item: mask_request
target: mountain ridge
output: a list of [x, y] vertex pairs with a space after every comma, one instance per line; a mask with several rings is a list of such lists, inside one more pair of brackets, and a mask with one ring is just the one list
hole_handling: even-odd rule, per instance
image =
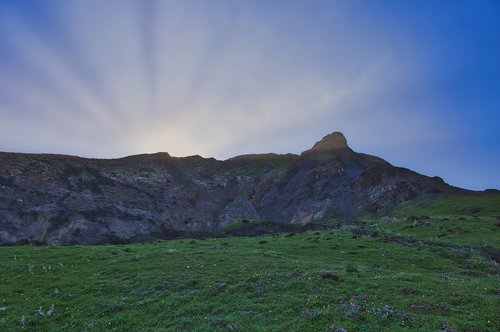
[[56, 154], [0, 153], [0, 244], [38, 243], [43, 244], [82, 244], [136, 242], [169, 237], [179, 233], [202, 232], [212, 234], [234, 222], [242, 220], [257, 222], [266, 220], [287, 224], [305, 225], [321, 223], [356, 223], [360, 216], [367, 213], [384, 213], [402, 202], [425, 196], [463, 194], [472, 192], [448, 185], [441, 179], [428, 177], [404, 168], [395, 167], [381, 158], [352, 151], [342, 133], [335, 132], [324, 137], [299, 155], [270, 153], [242, 155], [223, 160], [198, 156], [174, 157], [165, 152], [135, 155], [111, 159], [86, 158]]

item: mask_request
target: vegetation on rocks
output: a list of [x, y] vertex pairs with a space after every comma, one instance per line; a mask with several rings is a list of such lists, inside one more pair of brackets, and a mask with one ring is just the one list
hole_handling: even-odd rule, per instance
[[[172, 157], [166, 153], [145, 154], [116, 159], [89, 159], [70, 156], [36, 154], [0, 153], [0, 245], [39, 244], [57, 245], [80, 244], [130, 243], [172, 238], [180, 234], [210, 233], [216, 234], [232, 223], [240, 220], [267, 221], [298, 225], [317, 224], [355, 224], [363, 214], [388, 213], [399, 203], [439, 195], [465, 195], [473, 192], [447, 185], [442, 179], [427, 177], [406, 169], [395, 167], [382, 159], [352, 151], [342, 133], [336, 132], [324, 137], [311, 148], [299, 155], [289, 154], [263, 154], [239, 156], [223, 161], [195, 156], [180, 158]], [[261, 227], [253, 224], [245, 226], [242, 230]], [[260, 234], [262, 230], [252, 230], [251, 235]]]

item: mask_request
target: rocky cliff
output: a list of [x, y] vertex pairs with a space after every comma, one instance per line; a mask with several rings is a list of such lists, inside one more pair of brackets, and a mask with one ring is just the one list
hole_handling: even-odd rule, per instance
[[116, 159], [102, 160], [59, 155], [0, 153], [0, 244], [88, 244], [145, 241], [157, 238], [168, 238], [182, 232], [200, 232], [211, 233], [238, 220], [260, 221], [267, 220], [285, 223], [304, 224], [329, 221], [352, 223], [362, 213], [388, 210], [400, 202], [413, 199], [423, 195], [442, 194], [458, 194], [466, 191], [448, 185], [439, 178], [430, 178], [402, 168], [395, 167], [380, 158], [354, 152], [340, 132], [328, 135], [300, 155], [286, 154], [243, 155], [223, 161], [197, 156], [177, 158], [165, 153], [139, 155]]

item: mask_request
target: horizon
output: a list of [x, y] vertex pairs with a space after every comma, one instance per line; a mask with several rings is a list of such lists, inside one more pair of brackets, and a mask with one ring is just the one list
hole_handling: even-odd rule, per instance
[[500, 3], [495, 1], [470, 2], [464, 1], [403, 3], [396, 1], [278, 1], [270, 3], [255, 1], [169, 1], [49, 1], [3, 0], [0, 6], [0, 150], [23, 153], [48, 153], [107, 159], [147, 153], [166, 152], [173, 156], [199, 155], [223, 160], [240, 155], [260, 153], [299, 154], [333, 131], [343, 132], [352, 150], [380, 157], [396, 166], [407, 168], [428, 176], [439, 176], [452, 185], [473, 190], [500, 189], [500, 57]]
[[[0, 151], [0, 153], [9, 153], [32, 154], [67, 156], [86, 159], [111, 160], [117, 159], [121, 159], [136, 156], [146, 155], [165, 154], [172, 158], [181, 158], [200, 157], [206, 159], [213, 159], [224, 162], [229, 160], [235, 158], [243, 156], [262, 155], [266, 155], [270, 154], [277, 155], [292, 155], [300, 157], [302, 153], [306, 151], [306, 150], [298, 152], [288, 152], [278, 153], [270, 151], [262, 152], [248, 153], [230, 156], [226, 158], [222, 159], [217, 158], [212, 156], [206, 156], [198, 154], [179, 156], [168, 153], [168, 151], [160, 151], [127, 155], [114, 157], [97, 157], [77, 155], [66, 154], [50, 153], [17, 152], [11, 151]], [[396, 167], [401, 167], [403, 166], [396, 165], [387, 160], [381, 156], [375, 156], [381, 158], [387, 162]], [[347, 140], [348, 147], [352, 149], [356, 153], [365, 153], [362, 151], [358, 151], [352, 148], [349, 144], [349, 140]], [[487, 188], [478, 191], [489, 190], [500, 190], [499, 188]], [[436, 176], [431, 174], [426, 174], [421, 173], [421, 174], [430, 177]], [[446, 179], [442, 179], [447, 183], [453, 186], [453, 184], [448, 183]], [[331, 132], [334, 133], [339, 133], [343, 135], [343, 132]], [[313, 148], [314, 143], [313, 143], [309, 149]], [[475, 190], [468, 188], [464, 188], [462, 189]], [[316, 143], [320, 142], [318, 140]]]

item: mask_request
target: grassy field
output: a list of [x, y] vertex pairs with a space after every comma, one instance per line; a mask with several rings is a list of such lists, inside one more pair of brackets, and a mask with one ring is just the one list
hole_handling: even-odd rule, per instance
[[0, 247], [0, 331], [313, 331], [436, 331], [499, 331], [500, 283], [498, 266], [481, 250], [486, 246], [494, 251], [500, 249], [498, 237], [500, 206], [498, 194], [478, 197], [453, 198], [402, 206], [389, 215], [368, 221], [363, 231], [350, 227], [315, 232], [291, 233], [272, 236], [161, 241], [147, 244], [60, 247]]
[[474, 196], [464, 196], [443, 198], [414, 204], [409, 203], [403, 204], [392, 213], [388, 223], [386, 218], [381, 218], [372, 228], [403, 236], [409, 236], [419, 239], [429, 239], [450, 244], [476, 246], [474, 247], [489, 246], [500, 249], [500, 239], [498, 232], [500, 228], [500, 194], [485, 194]]

